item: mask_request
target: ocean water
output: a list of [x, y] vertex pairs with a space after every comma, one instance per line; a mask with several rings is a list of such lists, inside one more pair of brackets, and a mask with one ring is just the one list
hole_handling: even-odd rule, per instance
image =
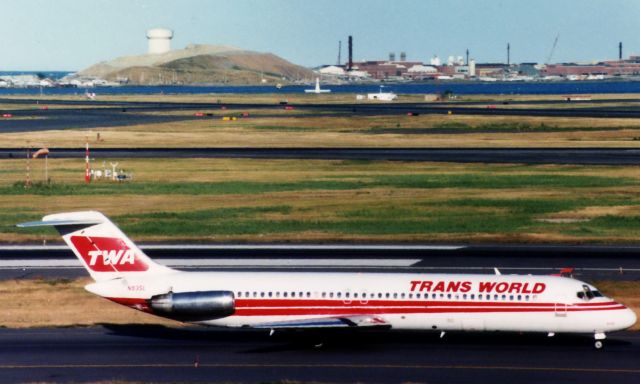
[[[385, 83], [383, 88], [385, 92], [391, 91], [397, 94], [425, 94], [449, 91], [459, 95], [470, 95], [479, 94], [502, 95], [586, 94], [609, 93], [640, 93], [640, 81], [575, 81], [553, 82], [477, 82], [435, 81], [424, 83], [407, 83], [397, 84]], [[227, 93], [242, 94], [256, 93], [261, 94], [273, 93], [278, 94], [304, 93], [305, 89], [314, 88], [310, 85], [298, 85], [284, 86], [278, 90], [275, 86], [265, 85], [258, 86], [130, 86], [89, 88], [98, 95], [137, 94], [145, 95], [154, 94], [223, 94]], [[346, 85], [323, 85], [323, 88], [331, 89], [333, 93], [344, 93], [361, 94], [378, 92], [381, 86], [377, 84], [350, 84]], [[82, 88], [44, 88], [41, 92], [45, 95], [83, 95], [86, 89]], [[40, 88], [4, 88], [0, 90], [0, 95], [40, 95]], [[21, 72], [11, 72], [16, 75]], [[58, 76], [64, 72], [57, 72]], [[24, 72], [31, 74], [35, 72]]]
[[56, 80], [60, 79], [74, 72], [66, 71], [0, 71], [0, 76], [7, 76], [30, 75], [42, 75], [42, 77], [51, 79]]

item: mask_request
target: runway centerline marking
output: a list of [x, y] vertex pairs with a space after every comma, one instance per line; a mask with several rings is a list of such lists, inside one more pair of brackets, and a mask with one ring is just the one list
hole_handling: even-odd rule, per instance
[[[640, 374], [640, 369], [598, 368], [564, 367], [537, 367], [515, 366], [490, 366], [468, 365], [428, 365], [414, 364], [377, 364], [373, 365], [365, 364], [271, 364], [217, 363], [212, 364], [200, 363], [199, 368], [262, 368], [327, 368], [350, 369], [420, 369], [431, 370], [435, 369], [456, 370], [487, 370], [510, 371], [535, 371], [558, 372], [601, 373]], [[0, 370], [27, 369], [77, 369], [100, 368], [183, 368], [194, 367], [194, 364], [180, 363], [174, 364], [14, 364], [6, 364], [0, 365]]]

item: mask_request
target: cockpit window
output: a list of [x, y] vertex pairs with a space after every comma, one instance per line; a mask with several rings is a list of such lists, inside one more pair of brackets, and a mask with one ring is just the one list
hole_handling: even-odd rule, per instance
[[595, 297], [603, 297], [603, 296], [600, 292], [595, 290], [593, 291], [586, 285], [581, 286], [583, 287], [582, 291], [577, 292], [577, 297], [579, 298], [587, 301], [592, 299]]

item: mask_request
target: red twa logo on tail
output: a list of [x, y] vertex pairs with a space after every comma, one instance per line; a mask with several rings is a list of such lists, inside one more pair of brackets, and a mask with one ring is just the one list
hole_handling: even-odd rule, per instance
[[148, 265], [138, 257], [134, 251], [129, 248], [123, 240], [118, 238], [98, 237], [72, 236], [70, 240], [90, 269], [96, 272], [140, 272], [148, 270]]

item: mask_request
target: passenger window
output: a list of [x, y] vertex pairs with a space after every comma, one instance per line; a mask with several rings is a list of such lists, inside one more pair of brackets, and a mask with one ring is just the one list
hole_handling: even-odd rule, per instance
[[452, 298], [452, 295], [451, 294], [447, 294], [447, 298], [450, 299]]
[[330, 298], [333, 298], [334, 297], [334, 293], [332, 292], [330, 292], [329, 295]]
[[260, 297], [265, 297], [265, 292], [261, 292], [260, 295]]
[[390, 298], [390, 294], [388, 293], [386, 293], [385, 296], [385, 298]]
[[518, 295], [517, 298], [518, 301], [521, 301], [522, 300], [522, 296], [520, 295]]
[[283, 297], [287, 298], [288, 297], [288, 293], [286, 292], [284, 292], [283, 295]]
[[346, 292], [345, 297], [345, 298], [349, 298], [350, 297], [350, 293], [348, 292]]
[[467, 299], [467, 295], [465, 294], [463, 294], [463, 300], [466, 300]]
[[276, 297], [279, 298], [280, 296], [280, 292], [278, 292], [280, 291], [276, 292]]
[[482, 300], [483, 299], [483, 295], [481, 294], [479, 294], [478, 297], [479, 300]]
[[237, 292], [236, 295], [239, 299], [240, 298], [242, 297], [242, 292]]
[[398, 298], [397, 297], [397, 293], [394, 293], [393, 296], [394, 299]]
[[[419, 294], [416, 294], [416, 298], [419, 299], [421, 298], [421, 294], [417, 293]], [[411, 298], [411, 293], [410, 296]]]
[[475, 294], [471, 294], [470, 297], [471, 300], [474, 300], [475, 298]]
[[311, 294], [310, 292], [307, 292], [306, 295], [307, 298], [310, 298]]
[[400, 297], [403, 299], [405, 298], [405, 293], [401, 293]]
[[337, 298], [341, 298], [341, 292], [338, 292], [337, 294]]

